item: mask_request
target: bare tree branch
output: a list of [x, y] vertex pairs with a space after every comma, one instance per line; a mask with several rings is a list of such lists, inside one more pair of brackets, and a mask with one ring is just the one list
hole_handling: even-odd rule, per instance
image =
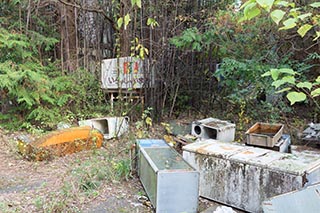
[[57, 0], [61, 3], [65, 5], [77, 8], [81, 10], [85, 10], [85, 11], [98, 13], [102, 14], [105, 18], [106, 19], [111, 23], [113, 28], [116, 30], [115, 24], [113, 20], [101, 9], [99, 8], [95, 8], [87, 7], [73, 3], [67, 2], [63, 0]]

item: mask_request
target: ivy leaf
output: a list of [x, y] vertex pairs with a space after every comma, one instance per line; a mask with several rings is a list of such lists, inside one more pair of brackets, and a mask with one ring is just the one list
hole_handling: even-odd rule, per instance
[[251, 20], [253, 18], [257, 16], [261, 13], [261, 11], [257, 6], [257, 4], [253, 2], [253, 3], [248, 4], [245, 8], [244, 11], [244, 16], [245, 16], [247, 20]]
[[291, 106], [292, 105], [297, 102], [301, 102], [305, 100], [306, 100], [306, 94], [305, 94], [301, 92], [289, 92], [286, 97], [287, 97], [287, 98], [290, 102]]
[[316, 89], [311, 92], [311, 96], [314, 97], [316, 97], [320, 95], [320, 88], [318, 88]]
[[270, 12], [271, 7], [272, 8], [274, 1], [275, 0], [257, 0], [257, 3], [268, 12]]
[[117, 24], [118, 28], [122, 28], [121, 27], [123, 23], [123, 18], [122, 17], [117, 20]]
[[315, 2], [309, 5], [312, 6], [310, 7], [319, 8], [320, 6], [320, 2]]
[[296, 18], [302, 19], [300, 20], [303, 20], [308, 17], [312, 16], [312, 13], [307, 13], [305, 14], [300, 15]]
[[285, 12], [281, 10], [277, 9], [277, 10], [272, 11], [270, 15], [273, 21], [278, 25], [279, 23], [283, 18], [285, 14]]
[[298, 88], [306, 88], [310, 90], [312, 87], [313, 86], [312, 83], [308, 82], [301, 82], [296, 85]]
[[305, 24], [303, 25], [299, 28], [297, 32], [298, 32], [298, 34], [302, 37], [306, 36], [305, 35], [313, 26], [309, 24]]
[[283, 22], [284, 26], [278, 29], [280, 30], [284, 30], [293, 28], [297, 25], [296, 24], [297, 19], [295, 18], [290, 18], [288, 19]]
[[296, 72], [289, 68], [282, 68], [278, 69], [272, 69], [268, 72], [267, 72], [262, 75], [263, 77], [268, 76], [270, 76], [270, 74], [273, 80], [276, 80], [280, 77], [279, 76], [281, 73], [286, 74], [293, 75], [297, 74]]

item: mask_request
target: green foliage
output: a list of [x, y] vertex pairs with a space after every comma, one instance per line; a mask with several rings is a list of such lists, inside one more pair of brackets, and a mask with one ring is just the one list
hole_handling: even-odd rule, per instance
[[320, 75], [312, 82], [308, 81], [299, 81], [295, 78], [300, 74], [289, 68], [281, 68], [279, 69], [272, 69], [262, 75], [264, 77], [271, 76], [273, 80], [272, 86], [273, 86], [277, 89], [283, 88], [280, 90], [278, 90], [278, 93], [287, 92], [287, 97], [291, 104], [292, 105], [298, 102], [303, 102], [308, 98], [315, 103], [318, 109], [320, 109], [320, 105], [318, 104], [317, 97], [320, 96], [320, 87], [319, 89], [320, 81]]
[[[251, 22], [248, 25], [238, 24], [238, 20], [240, 19], [240, 13], [233, 13], [232, 11], [222, 10], [216, 12], [209, 22], [203, 24], [203, 26], [189, 28], [183, 31], [181, 35], [173, 37], [170, 41], [170, 43], [181, 49], [186, 50], [201, 51], [207, 55], [212, 55], [216, 60], [221, 61], [224, 57], [234, 58], [237, 60], [241, 60], [245, 59], [258, 61], [262, 59], [269, 60], [275, 60], [279, 57], [272, 57], [275, 53], [269, 49], [275, 45], [273, 41], [277, 32], [269, 20], [261, 18]], [[271, 56], [265, 59], [266, 54]]]
[[202, 41], [203, 36], [202, 36], [197, 28], [192, 28], [188, 29], [185, 29], [187, 30], [183, 31], [182, 35], [177, 37], [173, 37], [170, 41], [172, 44], [179, 48], [184, 48], [191, 49], [197, 51], [201, 51]]
[[[37, 59], [37, 50], [33, 44], [44, 46], [46, 50], [58, 41], [53, 38], [47, 38], [37, 33], [31, 33], [30, 37], [0, 28], [0, 79], [0, 90], [1, 98], [0, 102], [2, 109], [11, 102], [10, 109], [4, 113], [10, 115], [2, 115], [0, 118], [4, 121], [13, 119], [14, 122], [8, 122], [9, 127], [26, 127], [30, 128], [34, 125], [50, 128], [71, 115], [86, 117], [94, 113], [105, 112], [106, 109], [99, 108], [103, 99], [102, 91], [97, 83], [99, 80], [91, 73], [85, 70], [78, 70], [67, 76], [54, 70], [54, 66], [49, 64], [45, 67]], [[38, 42], [33, 42], [34, 38]]]
[[[279, 30], [286, 30], [294, 28], [298, 25], [297, 33], [303, 38], [311, 29], [315, 29], [314, 32], [315, 35], [313, 40], [316, 41], [320, 36], [319, 25], [320, 27], [320, 17], [318, 13], [319, 12], [320, 2], [314, 2], [301, 7], [297, 7], [295, 3], [291, 3], [286, 1], [276, 0], [278, 1], [270, 0], [250, 0], [245, 2], [241, 8], [243, 8], [243, 16], [239, 21], [250, 20], [260, 15], [263, 10], [267, 12], [273, 21], [278, 25], [281, 21], [283, 25]], [[270, 14], [271, 8], [272, 12]]]
[[239, 61], [229, 58], [225, 58], [222, 62], [219, 69], [213, 74], [217, 79], [219, 83], [219, 88], [221, 88], [221, 92], [223, 97], [234, 103], [241, 103], [245, 100], [248, 101], [256, 99], [261, 92], [266, 89], [266, 81], [263, 81], [260, 75], [265, 72], [268, 68], [267, 66], [260, 64], [255, 61], [245, 60], [247, 61]]
[[76, 187], [82, 192], [92, 192], [99, 189], [97, 188], [109, 181], [113, 182], [127, 180], [131, 177], [131, 167], [130, 160], [125, 158], [120, 160], [113, 159], [112, 156], [106, 156], [105, 151], [101, 150], [97, 150], [90, 158], [80, 163], [73, 168], [71, 172], [72, 176], [75, 177], [76, 182], [75, 183]]
[[136, 130], [135, 134], [137, 138], [144, 138], [149, 136], [148, 131], [149, 133], [149, 128], [153, 127], [152, 126], [152, 120], [151, 116], [152, 108], [149, 107], [143, 111], [141, 116], [141, 120], [140, 120], [135, 123], [136, 129]]
[[153, 29], [158, 26], [159, 26], [159, 23], [155, 20], [157, 19], [151, 18], [149, 17], [147, 20], [147, 26], [149, 26]]

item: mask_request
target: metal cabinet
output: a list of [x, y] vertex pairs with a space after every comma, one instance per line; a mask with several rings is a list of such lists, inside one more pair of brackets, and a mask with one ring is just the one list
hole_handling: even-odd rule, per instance
[[138, 171], [141, 182], [150, 200], [157, 212], [179, 213], [184, 212], [186, 213], [197, 212], [198, 200], [199, 173], [184, 160], [180, 154], [173, 149], [162, 140], [146, 139], [137, 140], [138, 156]]

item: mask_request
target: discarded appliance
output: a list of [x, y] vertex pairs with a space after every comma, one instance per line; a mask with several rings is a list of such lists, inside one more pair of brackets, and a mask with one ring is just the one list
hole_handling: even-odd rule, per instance
[[79, 121], [79, 126], [89, 126], [98, 130], [103, 134], [105, 139], [110, 139], [112, 138], [121, 136], [123, 134], [128, 131], [129, 126], [128, 121], [129, 123], [129, 118], [127, 117], [103, 117], [101, 118], [97, 118], [86, 120]]
[[26, 140], [23, 138], [18, 139], [18, 149], [20, 153], [28, 159], [35, 160], [43, 160], [51, 158], [53, 156], [62, 156], [73, 153], [81, 151], [95, 148], [99, 148], [102, 146], [103, 136], [100, 132], [96, 130], [89, 127], [74, 127], [72, 128], [59, 130], [52, 132], [45, 136], [39, 139], [34, 141]]
[[259, 122], [255, 124], [245, 133], [246, 135], [246, 143], [250, 145], [254, 145], [264, 147], [274, 147], [274, 146], [279, 140], [282, 135], [283, 131], [284, 125], [280, 124], [275, 124], [261, 123]]
[[283, 134], [275, 145], [271, 149], [275, 151], [286, 153], [290, 153], [291, 151], [291, 139], [290, 135], [286, 134]]
[[150, 139], [142, 139], [137, 140], [138, 162], [138, 173], [142, 184], [153, 206], [156, 210], [156, 212], [168, 212], [173, 213], [188, 212], [197, 212], [198, 200], [198, 195], [199, 173], [186, 162], [183, 159], [181, 155], [179, 154], [166, 143], [162, 140]]
[[183, 147], [183, 158], [198, 171], [200, 171], [200, 176], [199, 195], [249, 212], [262, 212], [261, 203], [267, 198], [303, 188], [303, 187], [320, 182], [320, 160], [319, 155], [304, 153], [294, 154], [282, 153], [267, 149], [260, 148], [233, 143], [220, 142], [216, 140], [209, 139], [189, 144]]
[[318, 213], [320, 209], [320, 183], [315, 185], [311, 186], [298, 190], [284, 194], [273, 197], [268, 199], [262, 203], [263, 212], [266, 213], [282, 212], [299, 213], [305, 212], [312, 213]]
[[312, 123], [310, 123], [308, 127], [308, 128], [305, 129], [302, 134], [302, 139], [308, 141], [313, 141], [318, 143], [319, 145], [320, 143], [320, 123], [316, 124]]
[[206, 119], [194, 121], [192, 124], [191, 134], [199, 138], [204, 139], [214, 139], [226, 142], [230, 142], [234, 141], [235, 135], [235, 124], [225, 121], [214, 118], [206, 118]]

